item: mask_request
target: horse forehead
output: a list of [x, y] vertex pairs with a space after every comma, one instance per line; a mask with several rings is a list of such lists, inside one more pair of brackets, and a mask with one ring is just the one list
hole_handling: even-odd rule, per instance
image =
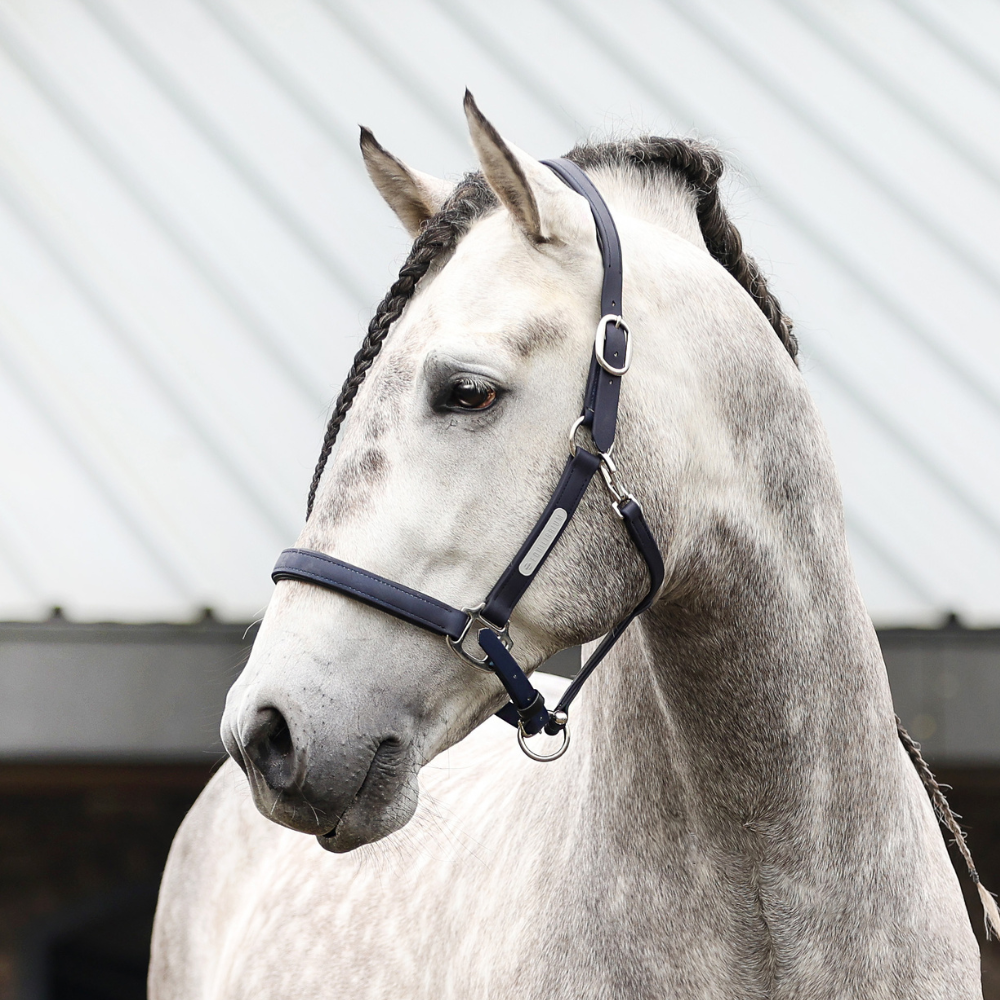
[[429, 300], [454, 308], [509, 309], [514, 302], [520, 308], [531, 302], [544, 306], [553, 295], [578, 294], [583, 287], [596, 293], [599, 289], [601, 266], [596, 241], [585, 245], [535, 246], [518, 231], [507, 212], [502, 212], [480, 220], [460, 242], [452, 259], [429, 288]]
[[473, 233], [460, 245], [453, 259], [411, 304], [397, 331], [395, 351], [412, 359], [456, 335], [467, 346], [479, 345], [502, 349], [517, 359], [525, 358], [540, 346], [555, 346], [574, 325], [587, 325], [590, 313], [598, 307], [599, 271], [596, 291], [581, 285], [576, 269], [554, 255], [540, 252], [504, 225], [495, 240], [490, 234], [473, 242]]

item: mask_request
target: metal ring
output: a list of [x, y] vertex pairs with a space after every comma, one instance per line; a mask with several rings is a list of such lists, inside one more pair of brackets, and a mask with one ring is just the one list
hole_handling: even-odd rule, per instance
[[[608, 373], [619, 377], [623, 375], [629, 370], [631, 362], [632, 344], [631, 333], [629, 328], [620, 315], [608, 314], [601, 317], [596, 330], [595, 339], [595, 354], [598, 364]], [[617, 327], [623, 330], [626, 338], [624, 363], [618, 369], [605, 360], [604, 353], [606, 334], [606, 327], [609, 322], [614, 322]]]
[[571, 426], [569, 433], [569, 452], [571, 458], [576, 458], [577, 446], [575, 439], [576, 433], [585, 420], [585, 415], [580, 415]]
[[567, 724], [563, 725], [561, 729], [563, 737], [563, 741], [560, 747], [551, 755], [547, 755], [538, 754], [533, 751], [527, 746], [526, 741], [527, 737], [524, 733], [523, 724], [519, 722], [517, 738], [519, 747], [531, 759], [538, 762], [548, 762], [556, 760], [565, 754], [570, 742], [570, 736]]
[[[580, 415], [571, 426], [568, 437], [569, 441], [569, 456], [575, 459], [578, 447], [576, 441], [576, 434], [586, 418], [586, 415]], [[600, 453], [595, 450], [590, 453], [596, 456], [601, 455], [611, 456], [614, 446], [613, 442], [607, 453]]]
[[458, 657], [482, 670], [493, 673], [492, 669], [489, 665], [489, 657], [484, 653], [482, 658], [476, 657], [464, 650], [464, 644], [473, 622], [477, 621], [494, 631], [507, 650], [512, 649], [513, 643], [509, 634], [509, 621], [502, 629], [498, 629], [494, 624], [483, 617], [481, 613], [485, 606], [484, 602], [476, 606], [459, 609], [469, 617], [460, 635], [457, 640], [448, 635], [444, 637], [448, 645]]

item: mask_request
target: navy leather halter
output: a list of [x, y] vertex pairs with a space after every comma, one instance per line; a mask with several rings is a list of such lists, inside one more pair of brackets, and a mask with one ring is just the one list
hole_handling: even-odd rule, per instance
[[[594, 219], [603, 263], [601, 311], [581, 415], [570, 429], [570, 454], [552, 497], [523, 544], [482, 604], [461, 609], [315, 550], [284, 549], [271, 575], [274, 581], [290, 579], [316, 584], [360, 601], [442, 637], [462, 659], [496, 674], [511, 699], [496, 715], [517, 728], [520, 747], [535, 760], [554, 760], [565, 752], [569, 742], [568, 709], [584, 683], [632, 621], [651, 605], [664, 579], [663, 560], [637, 500], [621, 487], [612, 454], [616, 431], [621, 380], [631, 364], [631, 334], [622, 317], [622, 266], [620, 240], [608, 206], [585, 173], [568, 159], [542, 161], [572, 189], [588, 200]], [[650, 585], [647, 594], [628, 616], [611, 629], [551, 711], [510, 652], [509, 619], [574, 514], [592, 479], [599, 470], [611, 495], [611, 505], [623, 522], [631, 539], [647, 566]], [[564, 737], [559, 750], [545, 757], [530, 750], [524, 741], [541, 731]], [[575, 443], [579, 427], [589, 428], [597, 454]], [[480, 658], [464, 647], [474, 624], [479, 624], [476, 640], [484, 655]]]

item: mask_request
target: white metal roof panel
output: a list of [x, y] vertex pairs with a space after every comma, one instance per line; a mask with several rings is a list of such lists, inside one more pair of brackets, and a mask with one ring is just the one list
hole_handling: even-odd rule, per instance
[[0, 617], [36, 617], [56, 603], [79, 619], [184, 619], [205, 603], [227, 618], [252, 617], [267, 600], [272, 556], [294, 538], [324, 418], [368, 317], [406, 251], [406, 240], [368, 183], [357, 150], [357, 122], [369, 124], [389, 147], [419, 168], [455, 178], [472, 166], [459, 103], [466, 84], [507, 137], [537, 155], [558, 155], [580, 138], [639, 129], [715, 137], [735, 164], [728, 187], [746, 242], [769, 270], [803, 341], [803, 369], [823, 410], [843, 480], [851, 540], [868, 604], [880, 623], [927, 621], [951, 609], [980, 624], [1000, 620], [1000, 247], [995, 238], [1000, 211], [1000, 10], [986, 0], [621, 0], [511, 0], [502, 6], [449, 0], [0, 0], [0, 552]]

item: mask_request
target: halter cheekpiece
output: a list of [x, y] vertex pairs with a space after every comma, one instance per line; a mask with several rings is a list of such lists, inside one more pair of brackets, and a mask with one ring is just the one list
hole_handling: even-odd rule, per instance
[[[569, 746], [568, 708], [588, 677], [635, 618], [650, 606], [664, 579], [663, 560], [636, 498], [622, 486], [612, 454], [616, 430], [621, 379], [631, 365], [631, 332], [622, 317], [622, 267], [620, 239], [608, 207], [590, 179], [577, 165], [566, 159], [543, 161], [569, 187], [587, 199], [594, 217], [603, 266], [601, 310], [581, 414], [569, 431], [569, 457], [550, 501], [521, 547], [482, 604], [456, 609], [430, 596], [320, 552], [294, 548], [282, 551], [272, 573], [272, 580], [291, 579], [316, 584], [365, 603], [444, 638], [455, 653], [470, 664], [497, 674], [511, 700], [495, 714], [518, 729], [518, 744], [530, 758], [541, 761], [558, 759]], [[593, 477], [599, 470], [609, 491], [612, 506], [646, 564], [651, 584], [645, 598], [621, 621], [612, 628], [551, 711], [510, 652], [509, 620], [516, 606], [572, 518]], [[532, 751], [525, 741], [541, 731], [564, 738], [558, 750], [547, 757]], [[577, 444], [579, 428], [589, 429], [597, 454]], [[479, 657], [465, 648], [472, 626], [477, 626], [476, 640], [484, 655]]]

